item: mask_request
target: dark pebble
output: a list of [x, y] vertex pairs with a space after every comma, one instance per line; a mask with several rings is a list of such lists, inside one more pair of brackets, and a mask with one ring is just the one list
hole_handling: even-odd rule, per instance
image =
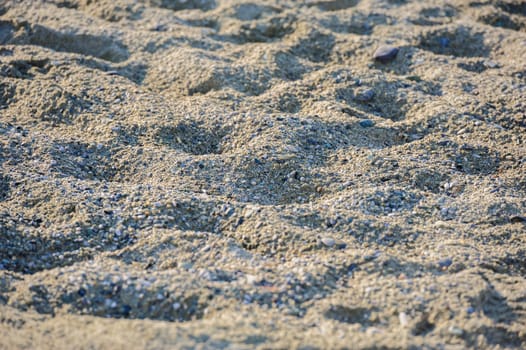
[[359, 267], [358, 264], [354, 263], [351, 263], [348, 268], [348, 272], [353, 272], [355, 270]]
[[526, 222], [526, 216], [512, 216], [510, 219], [511, 222], [513, 223], [517, 223]]
[[444, 147], [448, 146], [452, 144], [452, 141], [448, 139], [442, 139], [437, 142], [438, 146]]
[[422, 81], [422, 78], [417, 75], [414, 75], [406, 77], [406, 79], [411, 81], [420, 82]]
[[445, 37], [441, 37], [439, 40], [439, 43], [442, 48], [446, 48], [449, 47], [450, 41], [449, 39]]
[[372, 261], [378, 258], [381, 254], [381, 252], [379, 251], [377, 251], [371, 255], [368, 255], [364, 256], [364, 260], [367, 261]]
[[373, 58], [374, 56], [374, 59], [382, 63], [387, 63], [395, 59], [399, 51], [399, 49], [395, 47], [391, 46], [380, 46], [375, 52]]
[[468, 314], [471, 314], [475, 312], [475, 309], [472, 307], [468, 307], [466, 310]]
[[130, 314], [132, 308], [131, 307], [131, 306], [124, 304], [126, 305], [122, 305], [121, 310], [121, 312], [124, 317], [128, 317]]
[[441, 260], [438, 262], [439, 267], [444, 268], [445, 268], [449, 267], [452, 263], [452, 259], [448, 258]]
[[345, 242], [341, 241], [336, 241], [335, 249], [336, 247], [336, 249], [340, 249], [341, 250], [346, 248], [347, 246], [347, 244]]
[[374, 126], [374, 121], [373, 121], [369, 119], [364, 119], [359, 122], [359, 125], [364, 128], [366, 128]]
[[356, 100], [358, 100], [360, 102], [368, 102], [372, 100], [374, 98], [375, 94], [374, 90], [370, 89], [364, 89], [366, 90], [359, 91], [356, 95]]
[[86, 290], [84, 288], [80, 288], [78, 291], [78, 295], [82, 297], [86, 295]]

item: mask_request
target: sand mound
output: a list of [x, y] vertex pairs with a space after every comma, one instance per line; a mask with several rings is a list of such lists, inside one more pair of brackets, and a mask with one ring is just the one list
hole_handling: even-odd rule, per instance
[[[526, 348], [526, 145], [526, 2], [519, 0], [464, 1], [346, 0], [266, 1], [202, 0], [31, 0], [3, 2], [0, 6], [0, 348], [166, 348], [322, 348]], [[372, 59], [377, 48], [386, 45], [399, 50], [381, 61]]]

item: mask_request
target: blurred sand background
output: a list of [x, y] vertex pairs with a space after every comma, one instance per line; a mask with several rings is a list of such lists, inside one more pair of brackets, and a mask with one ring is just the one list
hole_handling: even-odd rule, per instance
[[[304, 0], [49, 0], [0, 1], [0, 349], [481, 349], [526, 349], [526, 2], [522, 0]], [[374, 51], [383, 44], [400, 48], [395, 60], [384, 63], [373, 60]]]

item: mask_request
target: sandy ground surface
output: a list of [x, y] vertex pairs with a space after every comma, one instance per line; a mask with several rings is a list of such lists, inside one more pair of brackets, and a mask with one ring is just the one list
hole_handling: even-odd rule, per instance
[[[216, 349], [290, 348], [307, 349], [443, 349], [526, 348], [526, 2], [522, 0], [446, 0], [430, 1], [378, 0], [97, 0], [3, 1], [0, 8], [0, 349]], [[396, 59], [384, 63], [373, 60], [375, 50], [384, 44], [399, 48]]]

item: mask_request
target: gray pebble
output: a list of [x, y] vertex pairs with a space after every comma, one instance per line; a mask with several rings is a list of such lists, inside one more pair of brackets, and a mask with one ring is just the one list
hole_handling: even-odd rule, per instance
[[322, 237], [320, 240], [322, 244], [326, 246], [326, 247], [338, 249], [345, 249], [347, 245], [346, 244], [346, 243], [340, 240], [336, 240], [330, 237]]
[[335, 247], [337, 249], [344, 249], [348, 246], [347, 245], [345, 242], [338, 240], [337, 242], [336, 240]]
[[321, 238], [321, 241], [325, 246], [330, 247], [334, 246], [336, 242], [335, 241], [333, 238], [328, 237], [325, 237]]
[[386, 46], [381, 46], [375, 51], [374, 56], [373, 56], [375, 60], [380, 62], [383, 63], [387, 63], [395, 59], [399, 51], [400, 50], [396, 47], [385, 45]]
[[362, 102], [368, 102], [372, 100], [374, 98], [375, 94], [374, 90], [370, 89], [366, 89], [364, 90], [358, 91], [355, 98], [356, 98], [357, 101]]
[[452, 263], [452, 259], [450, 258], [445, 258], [447, 259], [443, 259], [438, 262], [439, 267], [444, 268], [445, 268], [449, 267]]
[[488, 68], [499, 68], [499, 64], [496, 62], [491, 60], [487, 60], [483, 62], [483, 65]]
[[374, 126], [374, 121], [370, 119], [364, 119], [359, 122], [359, 125], [364, 128], [366, 128]]

